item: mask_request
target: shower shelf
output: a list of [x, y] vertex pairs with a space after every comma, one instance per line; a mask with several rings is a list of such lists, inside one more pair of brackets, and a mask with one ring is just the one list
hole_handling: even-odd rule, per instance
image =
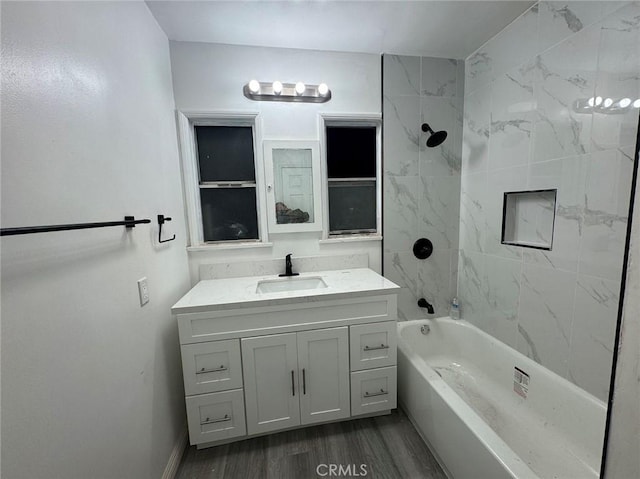
[[504, 193], [502, 231], [501, 244], [546, 250], [552, 250], [555, 220], [557, 189], [548, 190], [539, 190], [508, 192]]

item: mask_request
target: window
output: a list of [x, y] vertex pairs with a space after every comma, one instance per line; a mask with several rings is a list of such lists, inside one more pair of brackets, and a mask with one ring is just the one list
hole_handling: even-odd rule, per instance
[[222, 126], [194, 125], [199, 176], [199, 188], [204, 242], [239, 240], [259, 240], [258, 229], [254, 157], [253, 132], [251, 126]]
[[368, 234], [379, 232], [379, 197], [377, 179], [379, 148], [379, 124], [370, 122], [346, 122], [326, 123], [326, 153], [328, 188], [328, 213], [329, 235]]
[[183, 181], [189, 233], [189, 249], [220, 247], [267, 246], [266, 218], [260, 206], [265, 201], [262, 181], [261, 150], [256, 148], [256, 139], [259, 135], [260, 123], [258, 113], [230, 112], [206, 113], [202, 112], [179, 112], [177, 117]]

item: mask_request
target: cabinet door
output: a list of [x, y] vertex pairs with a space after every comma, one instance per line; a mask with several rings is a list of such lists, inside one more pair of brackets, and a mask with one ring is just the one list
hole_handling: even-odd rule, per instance
[[298, 360], [300, 380], [300, 402], [301, 424], [309, 424], [350, 417], [349, 349], [348, 334], [348, 327], [339, 327], [330, 329], [307, 331], [297, 333]]
[[241, 340], [247, 421], [247, 427], [249, 435], [296, 426], [300, 424], [299, 393], [296, 337], [295, 333], [284, 334], [247, 338]]

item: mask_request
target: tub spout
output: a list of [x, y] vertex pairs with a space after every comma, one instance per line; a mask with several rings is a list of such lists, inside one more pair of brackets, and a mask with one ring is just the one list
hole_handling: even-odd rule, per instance
[[419, 307], [423, 308], [427, 308], [427, 313], [430, 314], [435, 314], [433, 306], [424, 298], [420, 298], [417, 303]]

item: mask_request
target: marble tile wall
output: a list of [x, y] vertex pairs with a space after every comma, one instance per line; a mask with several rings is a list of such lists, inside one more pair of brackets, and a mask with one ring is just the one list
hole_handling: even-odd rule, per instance
[[[199, 265], [199, 279], [202, 280], [251, 276], [276, 275], [285, 272], [285, 262], [283, 257], [282, 259], [274, 259], [247, 261], [232, 261], [221, 263], [203, 264]], [[365, 268], [369, 267], [369, 255], [365, 253], [358, 254], [325, 256], [292, 257], [292, 267], [294, 272], [310, 272], [346, 269]]]
[[[383, 270], [384, 276], [402, 286], [398, 306], [400, 319], [425, 318], [426, 311], [417, 307], [417, 300], [423, 297], [433, 304], [437, 316], [447, 315], [450, 302], [456, 291], [459, 230], [460, 180], [464, 70], [464, 61], [439, 58], [383, 55]], [[427, 122], [435, 131], [446, 130], [449, 135], [443, 145], [433, 148], [425, 147], [428, 134], [421, 132], [421, 124]], [[433, 256], [419, 261], [412, 253], [412, 245], [421, 236], [431, 240], [434, 246]]]
[[[464, 318], [604, 401], [607, 397], [620, 288], [639, 109], [628, 108], [621, 114], [579, 113], [574, 110], [575, 101], [599, 96], [617, 101], [622, 98], [640, 99], [640, 2], [584, 2], [538, 2], [466, 60], [461, 167], [460, 241], [458, 293]], [[504, 191], [558, 189], [553, 249], [548, 251], [501, 245], [500, 240]]]

